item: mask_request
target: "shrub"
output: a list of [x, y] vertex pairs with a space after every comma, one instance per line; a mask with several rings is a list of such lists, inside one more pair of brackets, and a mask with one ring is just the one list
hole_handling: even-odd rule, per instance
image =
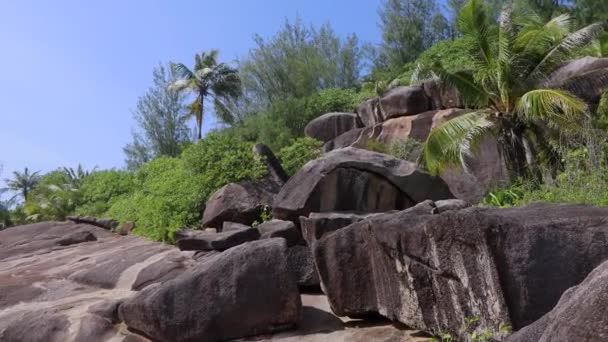
[[323, 144], [319, 141], [306, 136], [305, 138], [294, 139], [291, 145], [281, 149], [278, 154], [279, 159], [280, 159], [285, 170], [289, 175], [293, 175], [297, 172], [309, 161], [320, 157], [322, 152], [321, 149]]
[[76, 209], [77, 214], [96, 216], [103, 216], [116, 201], [134, 191], [134, 178], [133, 173], [112, 169], [108, 170], [96, 171], [92, 173], [84, 179], [80, 189], [82, 197], [81, 203]]
[[41, 177], [39, 182], [31, 192], [23, 206], [23, 211], [26, 215], [29, 221], [51, 220], [64, 220], [68, 215], [72, 214], [79, 203], [81, 199], [80, 192], [72, 186], [70, 179], [63, 169], [57, 169], [46, 174]]
[[414, 162], [418, 161], [423, 149], [423, 144], [415, 139], [411, 138], [403, 138], [405, 139], [400, 139], [390, 144], [388, 148], [388, 153], [396, 158]]
[[135, 233], [144, 235], [155, 240], [172, 242], [176, 231], [182, 226], [196, 223], [201, 218], [200, 206], [205, 198], [205, 189], [201, 179], [189, 171], [182, 160], [169, 157], [160, 157], [145, 164], [135, 173], [134, 180], [135, 191], [131, 195], [119, 197], [111, 207], [108, 214], [121, 222], [130, 221], [136, 222]]
[[243, 141], [241, 138], [228, 131], [215, 131], [208, 134], [205, 138], [200, 140], [195, 144], [189, 147], [183, 152], [182, 157], [185, 166], [187, 170], [198, 177], [200, 182], [204, 196], [207, 197], [226, 184], [246, 179], [252, 179], [259, 178], [265, 175], [266, 169], [264, 163], [254, 157], [253, 148], [253, 143]]

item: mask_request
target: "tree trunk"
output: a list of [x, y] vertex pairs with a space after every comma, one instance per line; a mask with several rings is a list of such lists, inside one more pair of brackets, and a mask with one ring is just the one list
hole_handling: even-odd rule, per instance
[[201, 140], [202, 138], [202, 130], [204, 114], [204, 101], [203, 96], [200, 96], [200, 114], [199, 119], [197, 123], [198, 124], [197, 131], [198, 129], [197, 136], [197, 140]]

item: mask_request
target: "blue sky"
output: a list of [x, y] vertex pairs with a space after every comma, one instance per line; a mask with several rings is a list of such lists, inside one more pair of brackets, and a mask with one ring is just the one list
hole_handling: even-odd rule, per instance
[[253, 45], [252, 37], [256, 32], [267, 38], [275, 33], [286, 18], [293, 20], [298, 14], [305, 22], [319, 25], [328, 21], [341, 36], [354, 31], [363, 41], [378, 42], [380, 37], [377, 21], [377, 10], [380, 0], [198, 0], [93, 0], [89, 1], [77, 0], [2, 0], [0, 6], [0, 162], [4, 167], [0, 179], [7, 177], [11, 171], [25, 168], [47, 171], [62, 166], [75, 166], [80, 162], [87, 168], [123, 167], [122, 147], [129, 142], [133, 125], [132, 112], [138, 98], [150, 85], [152, 68], [160, 62], [181, 61], [190, 64], [195, 52], [215, 48], [219, 49], [223, 60], [233, 60], [244, 55]]

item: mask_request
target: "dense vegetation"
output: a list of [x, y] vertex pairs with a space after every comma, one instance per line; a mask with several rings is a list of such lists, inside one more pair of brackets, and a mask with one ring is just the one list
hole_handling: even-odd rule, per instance
[[[377, 45], [360, 42], [355, 34], [340, 38], [328, 24], [320, 27], [307, 26], [302, 19], [286, 23], [271, 37], [255, 36], [255, 47], [235, 64], [222, 62], [218, 51], [196, 53], [192, 67], [176, 61], [154, 68], [151, 87], [135, 102], [133, 140], [125, 148], [126, 170], [90, 170], [62, 168], [43, 174], [26, 169], [9, 176], [0, 205], [0, 228], [40, 220], [61, 220], [72, 214], [108, 216], [124, 221], [135, 221], [138, 233], [163, 241], [172, 241], [174, 231], [183, 226], [196, 226], [201, 219], [202, 205], [212, 192], [229, 182], [260, 177], [267, 171], [251, 152], [255, 143], [267, 143], [277, 154], [289, 174], [295, 173], [303, 164], [321, 154], [321, 143], [302, 136], [305, 124], [328, 111], [352, 111], [360, 102], [398, 84], [408, 84], [424, 76], [436, 77], [459, 88], [474, 112], [439, 127], [424, 144], [406, 139], [388, 146], [368, 146], [373, 149], [411, 160], [421, 155], [430, 172], [461, 161], [464, 154], [473, 153], [477, 139], [491, 133], [502, 139], [515, 181], [512, 187], [493, 190], [483, 202], [490, 205], [515, 205], [535, 200], [568, 201], [608, 204], [608, 187], [605, 131], [608, 127], [608, 105], [589, 110], [579, 99], [565, 92], [543, 90], [537, 82], [561, 61], [579, 55], [608, 56], [608, 36], [600, 34], [608, 19], [608, 3], [602, 0], [580, 0], [574, 1], [516, 0], [511, 8], [502, 0], [448, 0], [446, 12], [436, 0], [384, 0], [378, 13], [383, 39]], [[213, 115], [223, 126], [203, 136], [202, 131], [205, 115]]]

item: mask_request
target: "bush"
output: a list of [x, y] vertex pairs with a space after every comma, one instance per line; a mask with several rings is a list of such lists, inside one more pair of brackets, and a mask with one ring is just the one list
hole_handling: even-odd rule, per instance
[[388, 153], [396, 158], [414, 162], [418, 161], [423, 149], [423, 144], [415, 139], [411, 138], [405, 138], [396, 141], [390, 144], [388, 149]]
[[185, 150], [180, 158], [160, 157], [143, 165], [133, 176], [133, 187], [135, 191], [126, 196], [118, 196], [108, 213], [110, 217], [117, 219], [121, 222], [132, 221], [136, 223], [135, 232], [160, 241], [173, 242], [175, 231], [184, 226], [197, 225], [201, 218], [201, 209], [204, 203], [211, 194], [226, 184], [248, 178], [256, 178], [264, 175], [266, 171], [265, 165], [255, 158], [252, 150], [253, 144], [244, 142], [229, 131], [209, 133], [205, 138], [190, 146]]
[[42, 176], [36, 186], [30, 193], [27, 200], [23, 206], [23, 210], [29, 221], [54, 220], [64, 220], [69, 215], [73, 213], [76, 207], [81, 201], [81, 195], [78, 189], [72, 187], [69, 177], [63, 169], [57, 169]]
[[353, 112], [360, 103], [374, 94], [365, 90], [360, 92], [353, 89], [330, 88], [321, 91], [313, 95], [301, 98], [290, 98], [275, 102], [265, 110], [246, 117], [238, 124], [226, 130], [246, 141], [267, 144], [273, 151], [278, 151], [282, 148], [290, 145], [294, 138], [304, 137], [304, 128], [310, 121], [321, 115], [331, 112]]
[[321, 149], [323, 144], [319, 141], [306, 136], [305, 138], [299, 138], [294, 140], [291, 145], [283, 148], [279, 151], [278, 156], [285, 170], [289, 175], [293, 175], [296, 173], [309, 161], [320, 157], [322, 152]]
[[176, 231], [181, 227], [185, 225], [195, 224], [200, 218], [201, 213], [200, 206], [205, 198], [205, 188], [201, 180], [188, 170], [182, 160], [169, 157], [160, 157], [145, 164], [135, 173], [134, 180], [135, 191], [131, 195], [119, 197], [111, 207], [108, 214], [121, 222], [130, 221], [136, 222], [135, 233], [141, 234], [158, 241], [172, 242]]
[[182, 159], [187, 170], [198, 177], [203, 190], [203, 194], [207, 197], [226, 184], [246, 179], [253, 179], [263, 177], [266, 173], [266, 168], [264, 163], [254, 157], [253, 148], [253, 143], [243, 141], [241, 138], [228, 131], [215, 131], [208, 134], [207, 136], [185, 150], [182, 155]]
[[84, 178], [80, 191], [82, 196], [81, 203], [76, 209], [77, 213], [83, 215], [97, 216], [99, 217], [104, 216], [113, 204], [121, 198], [134, 191], [134, 178], [133, 173], [112, 169], [108, 170], [96, 171]]

